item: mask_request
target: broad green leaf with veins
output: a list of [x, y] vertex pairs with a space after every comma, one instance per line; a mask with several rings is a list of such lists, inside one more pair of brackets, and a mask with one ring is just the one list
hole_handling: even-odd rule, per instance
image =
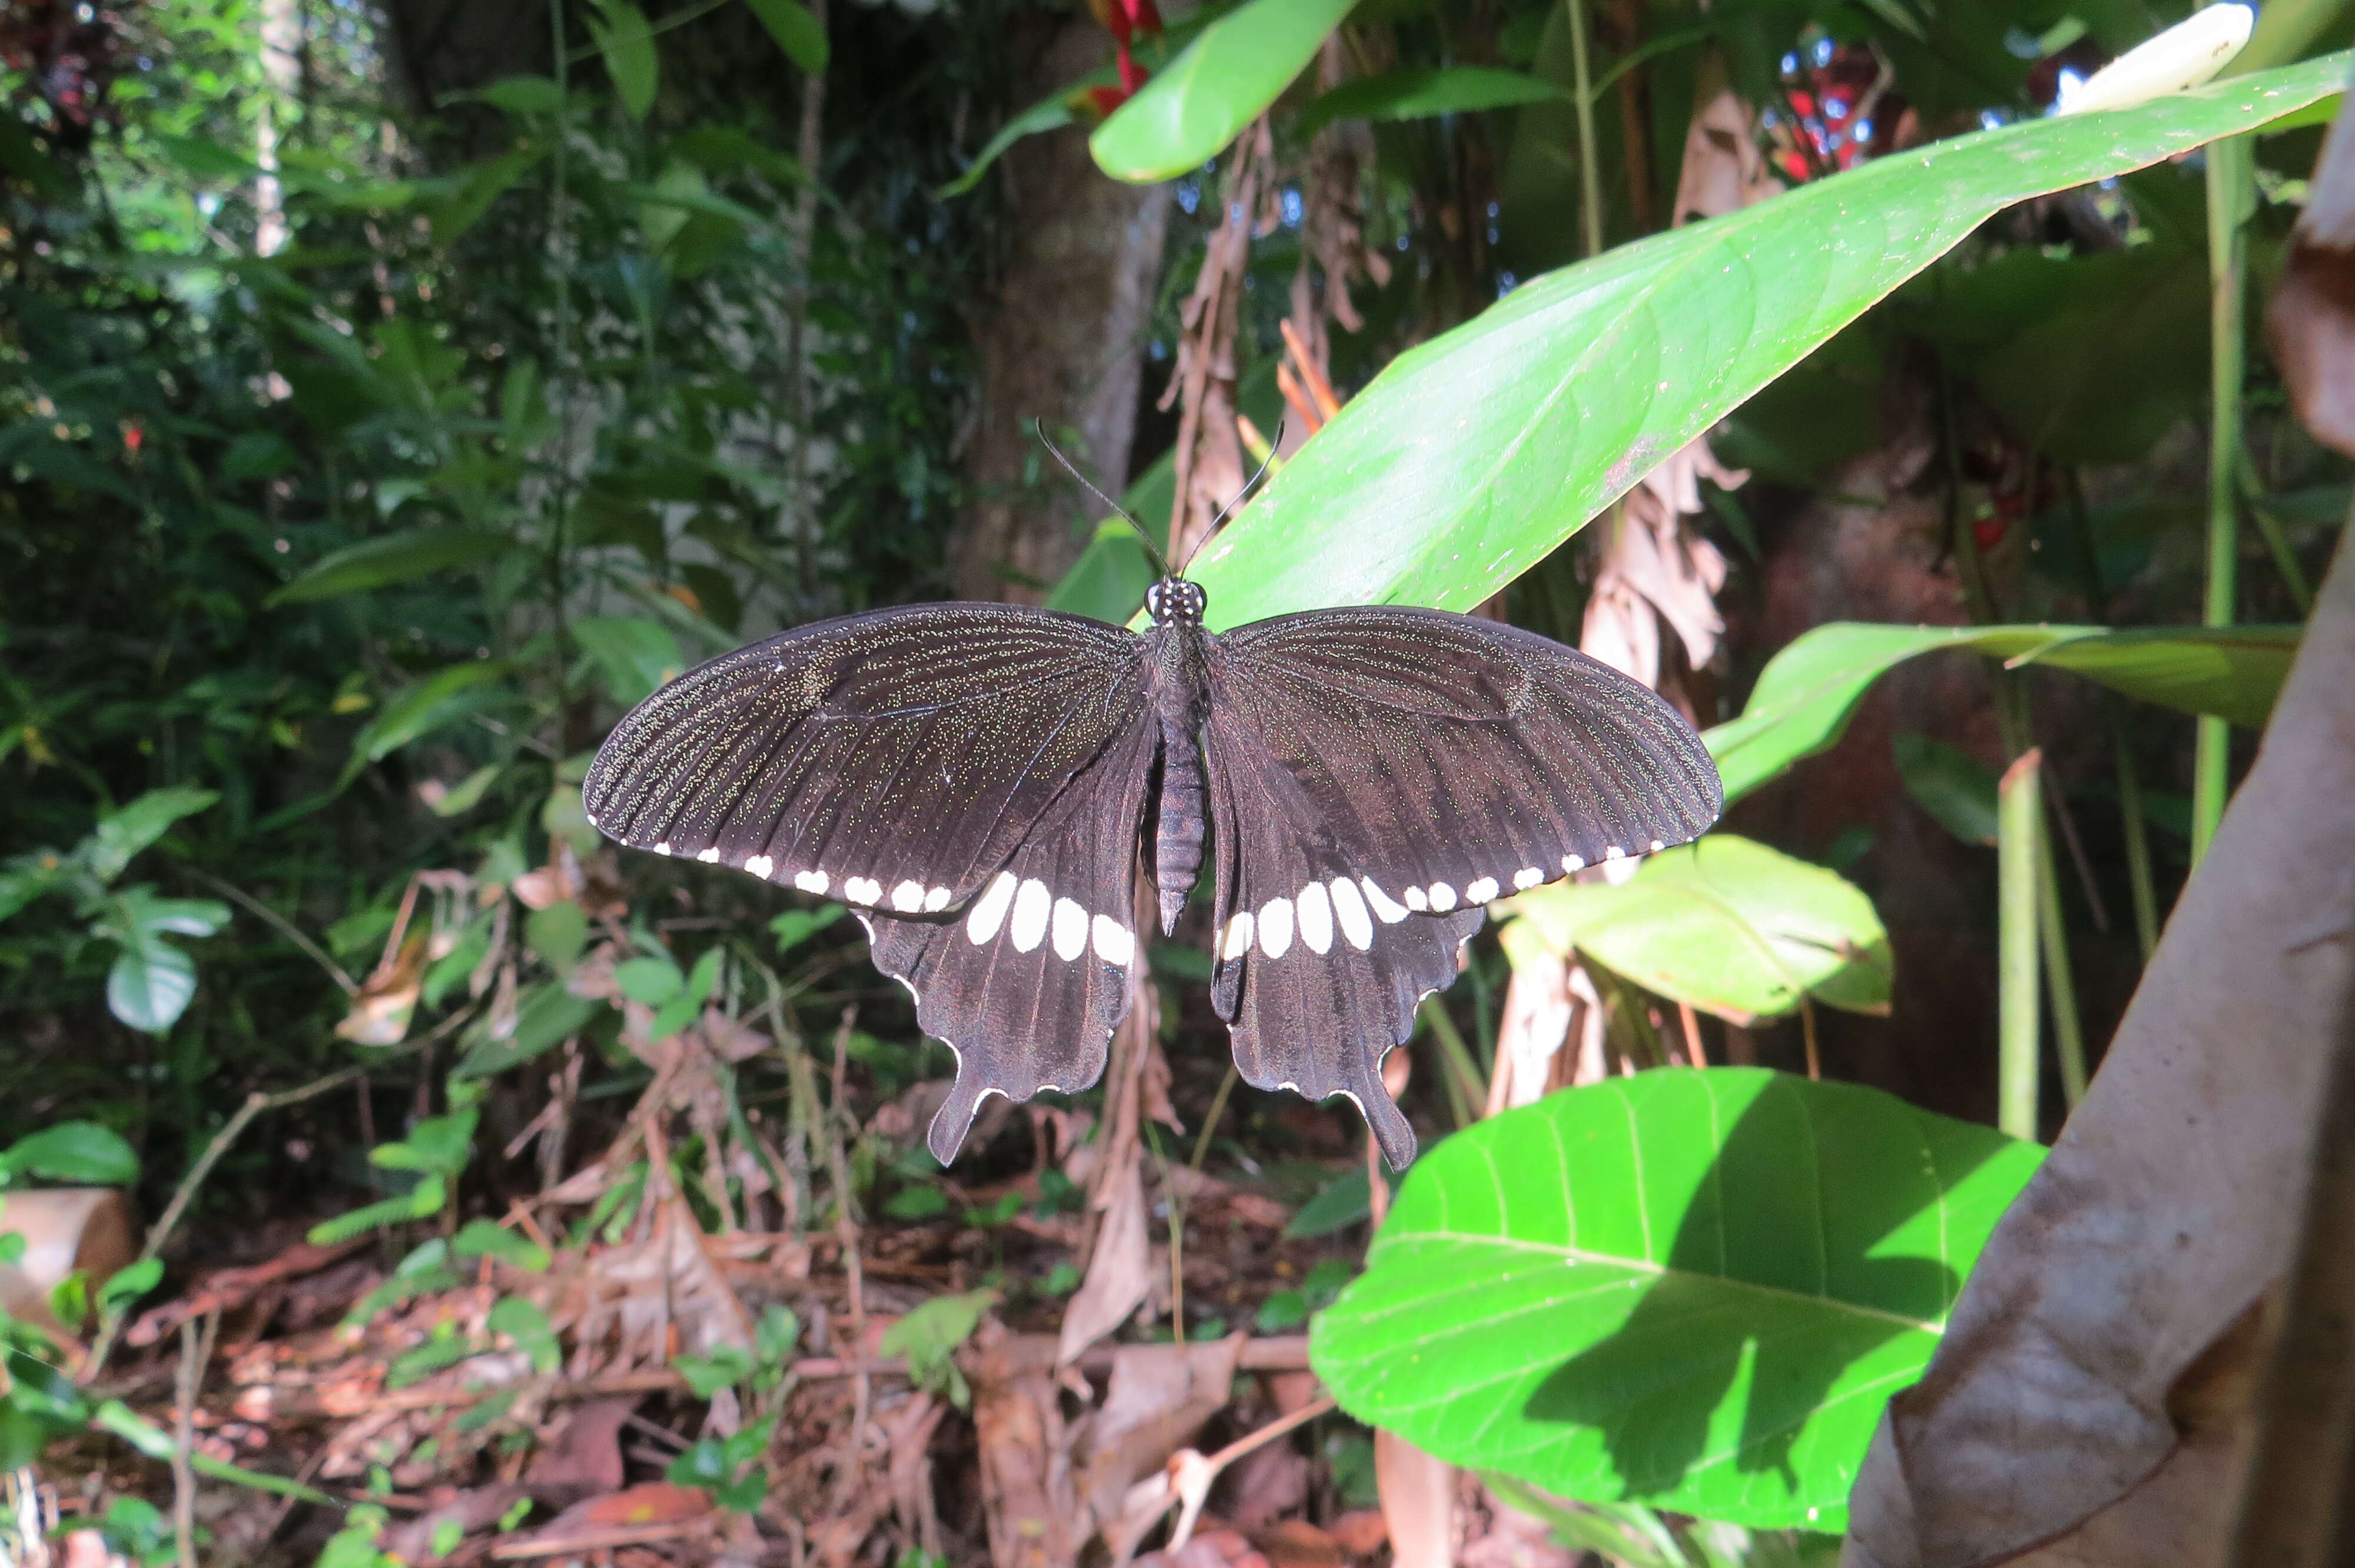
[[1849, 1489], [1888, 1397], [1918, 1378], [1941, 1337], [1962, 1282], [2000, 1214], [2034, 1171], [2042, 1150], [1992, 1130], [1919, 1111], [1879, 1091], [1746, 1068], [1666, 1069], [1557, 1094], [1449, 1137], [1412, 1167], [1358, 1280], [1314, 1323], [1310, 1361], [1343, 1409], [1455, 1464], [1502, 1472], [1568, 1499], [1642, 1503], [1746, 1525], [1841, 1531]]
[[[1305, 446], [1197, 563], [1214, 630], [1290, 610], [1348, 604], [1413, 603], [1467, 611], [1538, 561], [1637, 480], [2000, 210], [2022, 200], [2130, 171], [2296, 111], [2341, 89], [2350, 62], [2343, 53], [2113, 111], [2020, 123], [1881, 158], [1733, 214], [1651, 237], [1528, 282], [1472, 321], [1398, 358]], [[1097, 133], [1100, 141], [1145, 100], [1143, 95]]]

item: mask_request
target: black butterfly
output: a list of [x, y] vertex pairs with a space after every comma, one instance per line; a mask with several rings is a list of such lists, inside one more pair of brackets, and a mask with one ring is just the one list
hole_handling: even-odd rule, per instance
[[1213, 995], [1245, 1082], [1357, 1102], [1393, 1169], [1412, 1160], [1415, 1138], [1380, 1079], [1381, 1057], [1410, 1036], [1420, 999], [1448, 983], [1488, 901], [1602, 862], [1689, 841], [1718, 817], [1722, 784], [1697, 735], [1650, 690], [1579, 652], [1513, 626], [1426, 609], [1360, 608], [1305, 611], [1209, 634], [1199, 586], [1166, 575], [1147, 594], [1147, 632], [1039, 609], [975, 602], [894, 609], [812, 624], [716, 659], [669, 683], [626, 715], [602, 747], [583, 785], [588, 820], [621, 843], [739, 869], [853, 906], [869, 933], [873, 961], [914, 994], [920, 1025], [957, 1052], [956, 1083], [929, 1131], [933, 1153], [953, 1159], [984, 1096], [1082, 1090], [1097, 1080], [1127, 997], [1142, 841], [1167, 935], [1199, 875], [1207, 838], [1216, 863]]

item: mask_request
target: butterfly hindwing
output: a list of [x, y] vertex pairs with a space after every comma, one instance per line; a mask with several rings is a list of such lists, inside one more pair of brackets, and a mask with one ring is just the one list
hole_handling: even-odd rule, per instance
[[1444, 912], [1561, 878], [1586, 866], [1689, 841], [1715, 821], [1723, 801], [1718, 773], [1695, 733], [1655, 692], [1584, 655], [1511, 625], [1403, 607], [1311, 611], [1250, 624], [1213, 639], [1209, 663], [1214, 709], [1250, 727], [1300, 785], [1352, 863], [1410, 910]]
[[718, 658], [673, 682], [627, 715], [601, 748], [583, 786], [583, 806], [595, 827], [627, 845], [743, 869], [770, 881], [864, 906], [934, 914], [963, 906], [1007, 861], [1070, 781], [1136, 726], [1143, 712], [1141, 641], [1125, 630], [1080, 618], [1009, 606], [957, 604], [877, 612], [815, 624]]
[[1455, 979], [1458, 949], [1485, 919], [1481, 906], [1438, 916], [1414, 916], [1387, 895], [1334, 835], [1318, 807], [1252, 726], [1214, 705], [1205, 736], [1218, 880], [1213, 938], [1212, 1004], [1231, 1026], [1235, 1063], [1242, 1078], [1259, 1088], [1291, 1088], [1314, 1100], [1345, 1093], [1357, 1103], [1392, 1168], [1402, 1168], [1414, 1157], [1414, 1133], [1381, 1084], [1383, 1054], [1410, 1037], [1420, 999]]
[[1125, 1011], [1135, 946], [1135, 905], [1138, 835], [1156, 730], [1141, 723], [1065, 788], [1004, 864], [954, 918], [910, 917], [861, 910], [876, 967], [903, 981], [915, 997], [920, 1027], [957, 1052], [957, 1077], [929, 1133], [930, 1147], [944, 1165], [954, 1158], [984, 1097], [996, 1092], [1020, 1102], [1047, 1087], [1076, 1092], [1092, 1085], [1103, 1072], [1110, 1035]]

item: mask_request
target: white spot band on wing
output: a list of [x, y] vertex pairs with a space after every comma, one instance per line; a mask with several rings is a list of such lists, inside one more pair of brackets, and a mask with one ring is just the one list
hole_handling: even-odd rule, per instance
[[1011, 917], [1010, 939], [1018, 951], [1027, 953], [1035, 950], [1045, 938], [1053, 899], [1043, 882], [1032, 877], [1022, 882], [1016, 895]]
[[1009, 872], [1001, 871], [975, 902], [967, 917], [966, 931], [969, 941], [976, 946], [985, 945], [996, 937], [1016, 894], [1018, 880]]

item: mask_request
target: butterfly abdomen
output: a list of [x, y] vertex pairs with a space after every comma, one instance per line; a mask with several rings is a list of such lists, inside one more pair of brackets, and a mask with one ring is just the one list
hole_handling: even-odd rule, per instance
[[1207, 832], [1207, 792], [1199, 744], [1207, 694], [1199, 630], [1190, 627], [1168, 627], [1155, 630], [1154, 697], [1161, 734], [1159, 787], [1154, 855], [1154, 876], [1163, 934], [1170, 935], [1199, 874]]

